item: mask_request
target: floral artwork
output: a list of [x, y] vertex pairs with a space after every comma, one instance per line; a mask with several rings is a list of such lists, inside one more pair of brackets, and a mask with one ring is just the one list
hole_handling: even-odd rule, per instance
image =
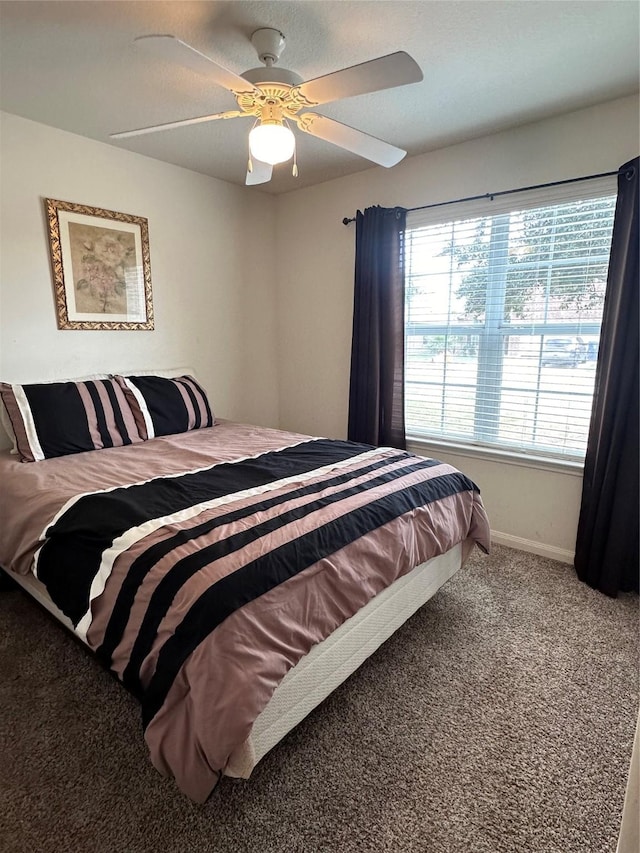
[[147, 219], [86, 206], [46, 199], [51, 254], [59, 329], [153, 329], [148, 232]]
[[73, 276], [75, 287], [75, 300], [76, 310], [81, 313], [127, 314], [126, 270], [135, 265], [135, 247], [133, 235], [71, 222], [69, 228]]

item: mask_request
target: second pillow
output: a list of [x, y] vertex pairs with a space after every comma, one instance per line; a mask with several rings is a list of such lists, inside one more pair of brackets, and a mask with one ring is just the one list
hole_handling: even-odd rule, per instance
[[190, 430], [214, 426], [215, 421], [205, 391], [191, 376], [183, 376], [168, 378], [153, 375], [137, 376], [123, 376], [117, 375], [113, 377], [124, 391], [141, 436], [146, 439], [166, 435], [182, 433]]

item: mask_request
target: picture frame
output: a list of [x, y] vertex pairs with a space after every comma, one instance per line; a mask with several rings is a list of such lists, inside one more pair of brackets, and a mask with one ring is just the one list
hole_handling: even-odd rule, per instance
[[90, 206], [45, 198], [45, 204], [58, 326], [62, 330], [154, 330], [148, 225], [146, 218]]

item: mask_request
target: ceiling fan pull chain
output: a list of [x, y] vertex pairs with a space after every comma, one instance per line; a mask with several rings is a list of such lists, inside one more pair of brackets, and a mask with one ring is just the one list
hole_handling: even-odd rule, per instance
[[[293, 177], [298, 177], [299, 174], [297, 162], [297, 144], [295, 144], [293, 152], [293, 158], [292, 173]], [[291, 124], [286, 117], [283, 117], [283, 124], [293, 133], [291, 126]]]

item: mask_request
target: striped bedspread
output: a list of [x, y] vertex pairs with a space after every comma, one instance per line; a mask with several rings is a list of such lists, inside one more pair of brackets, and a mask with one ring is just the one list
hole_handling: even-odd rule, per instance
[[[269, 432], [266, 448], [256, 441], [245, 454], [192, 467], [193, 455], [185, 454], [185, 468], [133, 479], [68, 496], [41, 530], [34, 554], [34, 571], [58, 607], [71, 619], [78, 634], [141, 701], [145, 735], [156, 768], [175, 776], [181, 788], [197, 802], [206, 799], [232, 754], [249, 736], [254, 721], [287, 671], [307, 652], [388, 585], [420, 563], [469, 538], [488, 549], [488, 526], [476, 486], [452, 466], [397, 450]], [[224, 423], [201, 432], [220, 443], [232, 425]], [[204, 439], [192, 436], [182, 441], [203, 453]], [[137, 452], [155, 441], [109, 452]]]

